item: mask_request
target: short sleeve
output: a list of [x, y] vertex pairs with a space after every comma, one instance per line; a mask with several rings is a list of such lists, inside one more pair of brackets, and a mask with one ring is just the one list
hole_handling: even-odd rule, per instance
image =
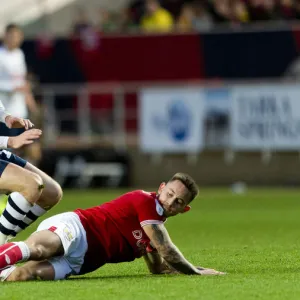
[[163, 208], [159, 202], [152, 193], [144, 192], [146, 191], [141, 191], [140, 194], [135, 204], [135, 206], [138, 217], [141, 227], [145, 226], [146, 225], [156, 224], [160, 224], [164, 223], [165, 219], [164, 215], [163, 214]]

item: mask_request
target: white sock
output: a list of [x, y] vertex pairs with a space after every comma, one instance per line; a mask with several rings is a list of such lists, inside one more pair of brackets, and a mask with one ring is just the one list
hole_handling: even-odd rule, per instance
[[22, 255], [22, 261], [19, 262], [22, 262], [27, 261], [30, 257], [30, 252], [29, 248], [25, 242], [14, 242], [13, 244], [17, 245], [21, 251]]
[[9, 196], [7, 204], [5, 209], [2, 214], [0, 218], [0, 231], [4, 236], [15, 235], [14, 229], [16, 228], [20, 221], [24, 219], [24, 216], [28, 213], [32, 206], [26, 199], [24, 196], [17, 192], [12, 192]]
[[26, 215], [24, 219], [19, 222], [19, 225], [13, 230], [17, 233], [25, 229], [36, 220], [47, 212], [45, 209], [40, 206], [36, 204], [34, 204]]

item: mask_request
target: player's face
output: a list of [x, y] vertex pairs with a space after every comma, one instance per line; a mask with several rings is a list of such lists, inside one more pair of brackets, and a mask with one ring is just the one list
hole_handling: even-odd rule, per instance
[[176, 181], [161, 184], [158, 192], [159, 196], [159, 200], [162, 205], [164, 209], [164, 215], [167, 217], [174, 216], [180, 213], [184, 212], [184, 208], [188, 205], [190, 198], [190, 194], [186, 187], [185, 187], [183, 183], [178, 180], [174, 180]]
[[19, 48], [21, 44], [23, 41], [23, 34], [20, 29], [15, 28], [8, 31], [5, 36], [5, 43], [9, 49], [12, 49]]

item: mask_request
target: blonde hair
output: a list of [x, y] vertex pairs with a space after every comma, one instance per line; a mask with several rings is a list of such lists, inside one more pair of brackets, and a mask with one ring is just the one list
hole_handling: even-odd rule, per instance
[[190, 194], [191, 198], [190, 203], [198, 195], [199, 191], [199, 189], [195, 181], [190, 175], [183, 173], [177, 173], [168, 181], [171, 182], [178, 180], [186, 187]]

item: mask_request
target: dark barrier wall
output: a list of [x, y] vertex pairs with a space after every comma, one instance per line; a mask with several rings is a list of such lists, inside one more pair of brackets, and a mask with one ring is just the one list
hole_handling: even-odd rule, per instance
[[285, 31], [281, 32], [267, 32], [219, 34], [207, 34], [203, 36], [202, 40], [205, 65], [205, 72], [206, 78], [216, 78], [232, 79], [267, 78], [278, 77], [282, 75], [288, 66], [297, 56], [298, 52], [292, 31]]
[[97, 35], [83, 40], [61, 40], [45, 41], [37, 40], [26, 41], [23, 46], [29, 66], [34, 73], [38, 75], [42, 83], [66, 83], [109, 81], [121, 82], [128, 81], [154, 81], [214, 78], [226, 79], [241, 78], [246, 79], [250, 78], [275, 77], [281, 76], [288, 66], [297, 56], [300, 43], [300, 31], [291, 29], [278, 32], [232, 32], [219, 34], [213, 33], [202, 34], [147, 36], [101, 36]]
[[80, 188], [103, 187], [126, 187], [132, 184], [130, 176], [131, 172], [130, 163], [130, 159], [127, 153], [116, 152], [111, 149], [93, 148], [92, 150], [88, 149], [64, 150], [45, 150], [42, 156], [48, 158], [43, 160], [39, 166], [42, 170], [51, 176], [61, 184], [63, 188]]

